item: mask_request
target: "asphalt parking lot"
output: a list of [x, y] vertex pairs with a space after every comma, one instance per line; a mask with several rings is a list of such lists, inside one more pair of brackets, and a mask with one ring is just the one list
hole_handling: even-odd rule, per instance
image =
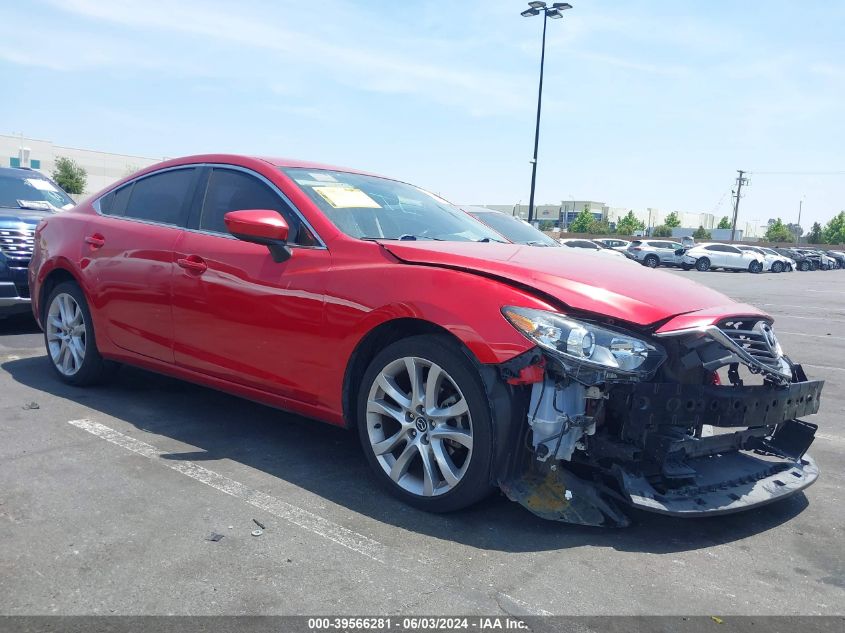
[[[50, 373], [36, 326], [26, 317], [0, 323], [0, 614], [591, 614], [842, 614], [845, 610], [845, 362], [845, 271], [753, 275], [744, 273], [672, 271], [711, 286], [736, 299], [761, 306], [776, 317], [775, 328], [788, 354], [804, 363], [808, 376], [827, 380], [813, 453], [823, 471], [820, 480], [803, 495], [744, 514], [700, 520], [678, 520], [638, 513], [635, 526], [621, 530], [583, 528], [543, 521], [500, 496], [467, 511], [445, 516], [424, 514], [385, 496], [377, 486], [352, 434], [217, 392], [125, 367], [108, 386], [82, 390], [63, 385]], [[266, 528], [254, 537], [255, 520]]]

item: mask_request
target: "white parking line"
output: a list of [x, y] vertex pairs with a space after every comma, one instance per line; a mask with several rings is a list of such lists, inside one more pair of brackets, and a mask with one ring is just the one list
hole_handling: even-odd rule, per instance
[[312, 513], [259, 491], [251, 489], [243, 484], [209, 470], [190, 461], [165, 460], [160, 457], [169, 454], [151, 445], [125, 435], [106, 426], [86, 419], [68, 421], [73, 425], [113, 444], [155, 461], [217, 490], [242, 500], [259, 509], [296, 525], [351, 550], [381, 563], [387, 563], [387, 547], [374, 540], [343, 527]]
[[837, 436], [821, 433], [816, 433], [815, 437], [821, 439], [838, 444], [845, 445], [845, 438]]
[[833, 371], [845, 371], [845, 368], [827, 366], [817, 365], [806, 363], [800, 363], [804, 366], [812, 367], [824, 370]]
[[793, 304], [771, 303], [758, 303], [755, 305], [766, 306], [791, 307], [805, 309], [811, 309], [831, 311], [831, 306], [821, 306], [801, 305]]
[[779, 335], [790, 335], [806, 337], [819, 338], [831, 340], [843, 340], [844, 337], [829, 335], [810, 334], [804, 333], [786, 331], [782, 330], [778, 330], [777, 333]]

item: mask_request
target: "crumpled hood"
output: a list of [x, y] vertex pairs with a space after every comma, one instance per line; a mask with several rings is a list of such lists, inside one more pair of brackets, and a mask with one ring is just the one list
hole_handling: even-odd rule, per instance
[[568, 307], [644, 326], [679, 315], [704, 310], [712, 313], [716, 309], [725, 315], [747, 313], [750, 307], [737, 303], [721, 293], [679, 276], [609, 257], [605, 258], [579, 253], [577, 248], [541, 248], [512, 244], [420, 241], [416, 242], [381, 241], [381, 245], [404, 263], [447, 267], [498, 277], [531, 287], [562, 302]]

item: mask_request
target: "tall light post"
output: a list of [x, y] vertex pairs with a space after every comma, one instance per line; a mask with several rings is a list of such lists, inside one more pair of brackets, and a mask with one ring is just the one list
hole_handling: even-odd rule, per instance
[[554, 2], [550, 8], [545, 1], [528, 1], [529, 9], [520, 13], [524, 17], [530, 17], [543, 14], [543, 27], [540, 70], [534, 148], [532, 163], [532, 172], [528, 219], [529, 224], [534, 218], [534, 202], [537, 165], [542, 95], [545, 48], [547, 19], [559, 19], [563, 17], [562, 11], [573, 8], [571, 4], [564, 2]]

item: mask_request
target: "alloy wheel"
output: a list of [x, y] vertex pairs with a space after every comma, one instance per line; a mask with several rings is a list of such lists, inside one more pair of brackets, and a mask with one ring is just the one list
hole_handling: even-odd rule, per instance
[[394, 483], [409, 493], [425, 497], [439, 496], [455, 488], [466, 474], [472, 457], [473, 443], [472, 421], [467, 401], [453, 378], [437, 364], [419, 357], [404, 357], [392, 361], [377, 374], [368, 394], [366, 414], [367, 435], [377, 462]]
[[71, 295], [66, 293], [60, 293], [55, 296], [49, 307], [46, 322], [46, 337], [51, 360], [60, 373], [66, 376], [73, 376], [79, 371], [84, 361], [86, 348], [86, 327], [83, 313], [79, 305]]

